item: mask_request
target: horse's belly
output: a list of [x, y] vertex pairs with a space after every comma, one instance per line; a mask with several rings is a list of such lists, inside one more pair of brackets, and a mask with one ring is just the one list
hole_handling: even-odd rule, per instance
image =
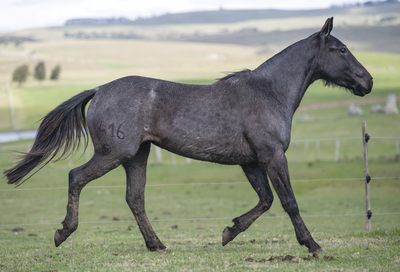
[[212, 143], [199, 140], [197, 141], [192, 141], [188, 142], [182, 141], [177, 142], [168, 140], [164, 140], [159, 146], [171, 152], [185, 157], [203, 161], [213, 162], [223, 164], [234, 165], [251, 163], [256, 161], [256, 157], [249, 145], [242, 141]]

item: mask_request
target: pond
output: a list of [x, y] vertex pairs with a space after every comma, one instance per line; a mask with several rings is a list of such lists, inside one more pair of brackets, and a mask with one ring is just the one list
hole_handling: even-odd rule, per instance
[[8, 132], [4, 132], [0, 133], [0, 143], [3, 143], [15, 141], [29, 139], [34, 139], [36, 135], [36, 130], [32, 131], [24, 131]]

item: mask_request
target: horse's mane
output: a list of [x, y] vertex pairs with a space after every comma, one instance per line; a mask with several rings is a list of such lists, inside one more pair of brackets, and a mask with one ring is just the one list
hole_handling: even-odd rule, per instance
[[218, 79], [218, 81], [224, 81], [236, 76], [241, 75], [252, 71], [249, 69], [244, 69], [244, 70], [236, 72], [230, 73], [223, 77]]

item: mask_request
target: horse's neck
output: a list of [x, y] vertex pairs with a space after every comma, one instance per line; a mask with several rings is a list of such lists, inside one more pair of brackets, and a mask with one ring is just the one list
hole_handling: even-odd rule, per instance
[[315, 64], [315, 59], [317, 55], [317, 49], [312, 50], [311, 45], [310, 38], [297, 42], [271, 58], [254, 70], [256, 72], [261, 76], [261, 80], [266, 80], [269, 84], [263, 86], [271, 86], [271, 90], [265, 90], [263, 91], [276, 93], [273, 97], [279, 97], [279, 101], [290, 111], [294, 114], [300, 103], [309, 85], [317, 79], [314, 78]]

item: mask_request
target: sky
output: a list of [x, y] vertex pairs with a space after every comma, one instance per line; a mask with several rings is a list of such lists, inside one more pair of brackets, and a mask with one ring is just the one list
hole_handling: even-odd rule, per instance
[[145, 18], [170, 13], [175, 13], [193, 11], [216, 10], [221, 8], [226, 9], [312, 9], [327, 8], [333, 5], [352, 4], [365, 1], [361, 0], [357, 1], [349, 0], [246, 0], [0, 0], [0, 32], [12, 31], [33, 28], [55, 26], [60, 26], [64, 24], [66, 20], [78, 18], [113, 18], [124, 17], [133, 20], [139, 17]]

